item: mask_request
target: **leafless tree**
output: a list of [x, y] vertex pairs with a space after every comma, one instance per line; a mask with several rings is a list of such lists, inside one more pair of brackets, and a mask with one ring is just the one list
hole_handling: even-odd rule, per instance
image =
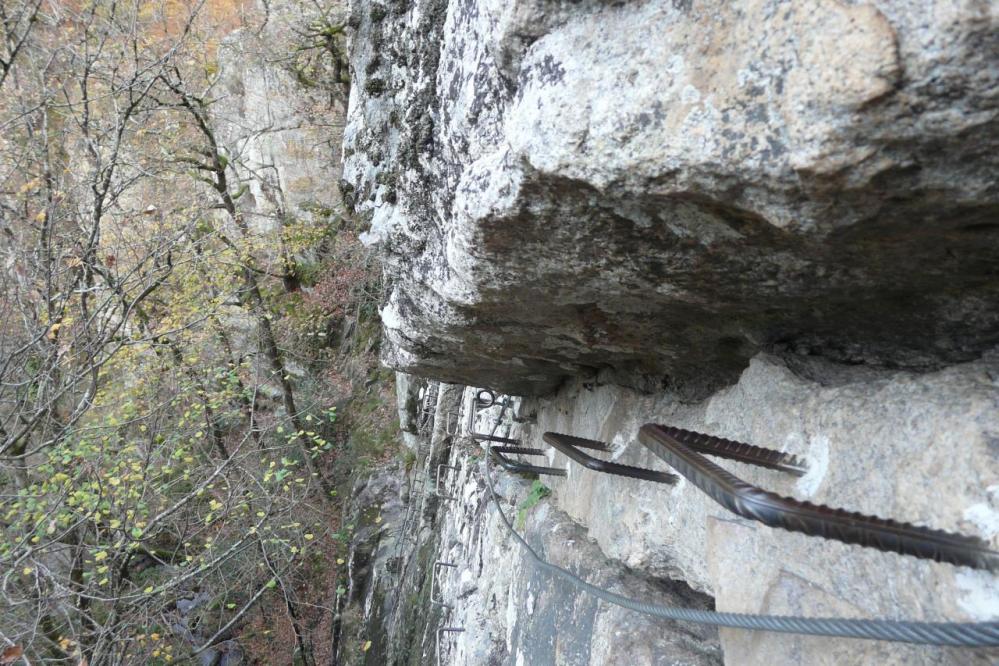
[[[300, 408], [275, 333], [262, 279], [281, 279], [247, 247], [248, 229], [231, 193], [223, 150], [217, 145], [207, 100], [190, 94], [187, 73], [200, 2], [185, 15], [158, 17], [141, 0], [27, 1], [17, 4], [1, 3], [0, 88], [0, 341], [0, 644], [22, 646], [31, 663], [129, 664], [215, 652], [271, 589], [290, 599], [284, 582], [316, 535], [301, 517], [318, 513], [327, 494], [316, 487], [321, 478], [315, 458], [323, 445], [322, 428]], [[266, 365], [233, 350], [232, 302], [252, 316]], [[260, 414], [260, 392], [273, 381], [279, 388], [283, 413]], [[205, 189], [182, 173], [192, 168], [206, 176], [218, 201], [205, 206]], [[227, 278], [228, 265], [238, 266], [237, 285]]]

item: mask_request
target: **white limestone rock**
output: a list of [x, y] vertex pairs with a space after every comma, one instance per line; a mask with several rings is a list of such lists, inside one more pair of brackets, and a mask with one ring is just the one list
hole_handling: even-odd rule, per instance
[[999, 14], [991, 3], [950, 0], [811, 1], [798, 3], [653, 0], [625, 3], [506, 0], [386, 2], [359, 0], [353, 7], [353, 88], [345, 140], [344, 188], [351, 202], [373, 221], [367, 240], [383, 249], [389, 286], [387, 362], [406, 372], [535, 395], [550, 390], [567, 376], [604, 375], [647, 388], [665, 381], [699, 398], [735, 378], [758, 350], [784, 350], [847, 362], [925, 370], [975, 358], [999, 340], [999, 195], [994, 178], [999, 162]]

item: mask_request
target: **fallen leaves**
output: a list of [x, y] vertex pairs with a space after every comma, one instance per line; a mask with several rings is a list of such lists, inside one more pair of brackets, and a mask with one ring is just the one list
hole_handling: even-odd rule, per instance
[[0, 655], [0, 664], [5, 665], [13, 664], [23, 656], [23, 649], [18, 645], [6, 647]]

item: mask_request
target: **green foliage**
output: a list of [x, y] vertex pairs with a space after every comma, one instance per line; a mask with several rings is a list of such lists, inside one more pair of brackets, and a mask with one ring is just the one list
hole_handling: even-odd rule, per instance
[[402, 458], [405, 470], [409, 473], [415, 465], [416, 461], [416, 454], [412, 450], [406, 449], [403, 453], [403, 458]]
[[526, 521], [527, 512], [538, 504], [543, 499], [551, 495], [551, 490], [537, 479], [532, 484], [528, 494], [518, 507], [517, 520], [518, 529], [523, 529]]

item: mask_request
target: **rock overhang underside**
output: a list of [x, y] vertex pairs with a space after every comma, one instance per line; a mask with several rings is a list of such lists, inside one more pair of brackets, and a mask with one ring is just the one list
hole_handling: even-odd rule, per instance
[[404, 372], [523, 394], [545, 393], [573, 374], [672, 385], [700, 395], [734, 378], [760, 350], [819, 356], [842, 363], [925, 369], [973, 359], [999, 343], [999, 16], [985, 5], [940, 1], [928, 12], [913, 2], [713, 2], [563, 3], [540, 0], [418, 1], [411, 3], [358, 2], [352, 16], [354, 89], [344, 147], [344, 187], [358, 211], [372, 217], [368, 239], [382, 250], [389, 290], [382, 312], [387, 338], [386, 361]]

